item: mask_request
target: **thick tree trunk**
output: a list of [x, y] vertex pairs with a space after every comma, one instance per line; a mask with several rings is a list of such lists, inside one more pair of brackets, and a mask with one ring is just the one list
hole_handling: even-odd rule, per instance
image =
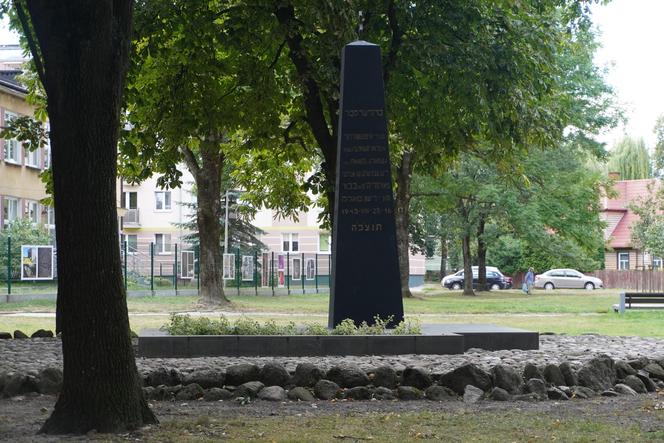
[[486, 268], [486, 243], [483, 236], [485, 227], [485, 221], [484, 217], [480, 217], [478, 222], [477, 239], [478, 270], [478, 288], [482, 291], [487, 289]]
[[220, 221], [223, 215], [223, 210], [221, 204], [221, 177], [224, 161], [224, 157], [219, 147], [218, 137], [212, 136], [201, 144], [201, 161], [200, 168], [193, 158], [185, 156], [189, 169], [193, 174], [196, 182], [197, 196], [197, 224], [199, 236], [200, 254], [200, 293], [202, 301], [207, 304], [226, 304], [230, 302], [225, 296], [223, 289], [223, 257], [220, 243], [222, 227]]
[[402, 298], [413, 297], [409, 287], [409, 279], [410, 275], [409, 264], [410, 253], [409, 248], [409, 205], [411, 197], [410, 189], [412, 173], [412, 155], [408, 152], [404, 152], [401, 162], [396, 171], [397, 190], [395, 200], [396, 218], [395, 216], [399, 262], [399, 266]]
[[475, 295], [473, 288], [472, 258], [471, 255], [470, 244], [471, 240], [469, 232], [464, 232], [462, 239], [462, 250], [464, 270], [464, 286], [463, 295]]
[[121, 98], [129, 51], [132, 1], [126, 0], [110, 0], [53, 2], [49, 0], [28, 0], [27, 4], [43, 59], [44, 72], [40, 72], [48, 97], [56, 225], [58, 282], [57, 323], [62, 336], [64, 382], [53, 412], [40, 431], [47, 434], [85, 433], [89, 431], [112, 432], [137, 428], [156, 421], [144, 398], [131, 344], [126, 298], [121, 271], [116, 204], [116, 156]]

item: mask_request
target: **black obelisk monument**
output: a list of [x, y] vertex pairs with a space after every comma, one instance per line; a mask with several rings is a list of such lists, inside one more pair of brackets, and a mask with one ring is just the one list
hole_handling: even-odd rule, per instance
[[363, 41], [356, 41], [345, 46], [342, 53], [341, 92], [334, 214], [331, 293], [330, 297], [329, 326], [333, 327], [348, 317], [358, 324], [364, 321], [372, 325], [375, 315], [385, 320], [392, 315], [394, 324], [403, 320], [403, 305], [401, 296], [391, 172], [388, 144], [384, 89], [380, 46]]

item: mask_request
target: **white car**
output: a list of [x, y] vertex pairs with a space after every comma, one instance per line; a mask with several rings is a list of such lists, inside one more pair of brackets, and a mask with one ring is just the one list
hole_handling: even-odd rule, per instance
[[584, 288], [588, 290], [593, 290], [597, 288], [603, 288], [603, 281], [595, 277], [585, 275], [580, 272], [573, 269], [552, 269], [540, 275], [536, 275], [534, 285], [537, 288], [541, 288], [549, 290], [560, 288], [570, 289], [571, 288], [579, 289]]

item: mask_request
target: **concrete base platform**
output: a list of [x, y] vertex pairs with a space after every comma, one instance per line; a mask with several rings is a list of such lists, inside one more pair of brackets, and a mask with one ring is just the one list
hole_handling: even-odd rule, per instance
[[281, 336], [170, 336], [158, 330], [143, 330], [139, 336], [138, 356], [158, 358], [185, 358], [219, 356], [312, 356], [335, 355], [390, 355], [413, 354], [460, 354], [471, 348], [480, 348], [488, 350], [513, 349], [522, 349], [527, 350], [539, 348], [539, 333], [490, 325], [459, 324], [461, 325], [423, 325], [423, 334], [403, 336], [392, 335], [374, 336], [307, 336], [303, 335]]

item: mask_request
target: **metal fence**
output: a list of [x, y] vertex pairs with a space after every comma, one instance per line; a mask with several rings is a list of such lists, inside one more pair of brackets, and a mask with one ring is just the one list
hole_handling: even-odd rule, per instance
[[[227, 294], [260, 294], [275, 295], [300, 293], [305, 294], [329, 291], [331, 260], [330, 254], [244, 250], [238, 248], [231, 248], [228, 253], [223, 253], [223, 278]], [[200, 291], [199, 254], [198, 247], [185, 243], [157, 242], [125, 242], [120, 243], [120, 251], [124, 284], [129, 295], [195, 295]], [[0, 295], [54, 295], [57, 291], [57, 251], [54, 246], [50, 265], [53, 271], [51, 278], [32, 278], [22, 269], [27, 261], [22, 250], [25, 245], [16, 244], [9, 239], [6, 251], [0, 251]]]

